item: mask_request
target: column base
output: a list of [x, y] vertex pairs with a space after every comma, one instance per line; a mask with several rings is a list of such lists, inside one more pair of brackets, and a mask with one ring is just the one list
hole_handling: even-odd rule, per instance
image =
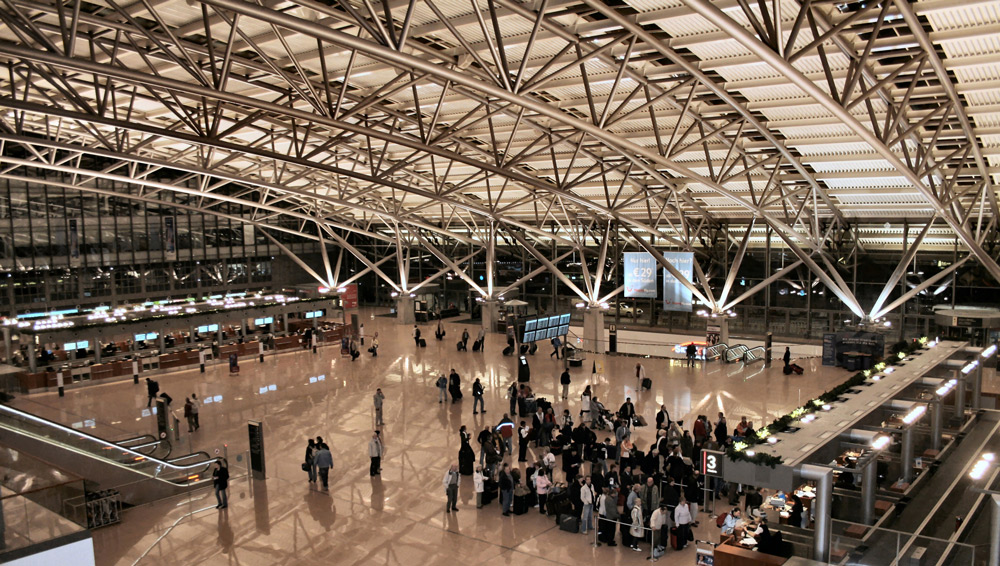
[[415, 322], [414, 299], [408, 296], [401, 296], [396, 298], [396, 320], [397, 324], [413, 325]]

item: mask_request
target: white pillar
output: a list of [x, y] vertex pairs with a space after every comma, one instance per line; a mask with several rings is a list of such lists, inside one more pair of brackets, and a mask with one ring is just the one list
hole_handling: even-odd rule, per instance
[[481, 303], [481, 321], [482, 327], [486, 333], [491, 333], [496, 332], [497, 325], [499, 316], [498, 303], [495, 299], [484, 299]]
[[[721, 313], [721, 318], [714, 319], [719, 322], [720, 330], [720, 338], [719, 336], [720, 343], [730, 345], [729, 326], [729, 319], [725, 313]], [[709, 319], [710, 321], [713, 319]]]
[[593, 307], [584, 310], [583, 343], [583, 349], [603, 354], [607, 352], [607, 344], [604, 333], [604, 312], [598, 307]]
[[414, 301], [412, 297], [402, 295], [396, 298], [396, 321], [398, 324], [411, 325], [415, 324]]

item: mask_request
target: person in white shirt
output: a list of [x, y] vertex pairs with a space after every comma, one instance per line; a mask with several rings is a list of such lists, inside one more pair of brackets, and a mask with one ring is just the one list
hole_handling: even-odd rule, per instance
[[659, 551], [665, 550], [665, 542], [667, 541], [669, 534], [666, 529], [669, 529], [668, 520], [669, 513], [665, 501], [661, 501], [658, 508], [654, 510], [651, 516], [649, 525], [653, 533], [653, 543]]
[[676, 550], [681, 550], [687, 545], [690, 531], [690, 524], [692, 521], [687, 501], [682, 495], [680, 500], [674, 511], [674, 520], [676, 524], [678, 543], [679, 547]]
[[359, 326], [359, 333], [360, 343], [363, 347], [364, 345], [364, 339], [365, 333], [364, 335], [365, 328], [363, 323], [362, 322]]
[[581, 421], [590, 426], [593, 426], [591, 411], [591, 399], [592, 399], [590, 386], [588, 385], [581, 396]]
[[637, 363], [635, 370], [637, 381], [637, 391], [641, 391], [642, 380], [646, 377], [646, 373], [644, 367], [641, 363]]
[[596, 495], [592, 481], [590, 476], [586, 476], [584, 484], [581, 487], [580, 495], [583, 508], [581, 523], [580, 522], [581, 533], [586, 535], [589, 530], [594, 529], [593, 520], [593, 511]]
[[484, 486], [485, 478], [482, 472], [482, 466], [477, 466], [474, 472], [473, 476], [474, 490], [476, 494], [476, 505], [477, 509], [483, 507], [482, 499], [484, 491]]
[[542, 460], [548, 474], [552, 475], [551, 474], [556, 464], [556, 460], [555, 455], [548, 451], [547, 451]]
[[553, 484], [549, 478], [545, 470], [540, 469], [536, 471], [535, 478], [535, 488], [538, 499], [538, 507], [541, 514], [546, 514], [546, 508], [547, 496]]
[[722, 527], [721, 532], [724, 535], [733, 535], [735, 529], [740, 523], [740, 517], [741, 513], [739, 508], [734, 508], [726, 517]]

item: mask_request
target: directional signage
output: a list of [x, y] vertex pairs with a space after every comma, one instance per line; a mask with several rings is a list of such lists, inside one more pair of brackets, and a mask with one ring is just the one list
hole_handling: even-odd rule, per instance
[[716, 477], [723, 478], [724, 457], [724, 452], [711, 450], [702, 450], [702, 465], [703, 475], [710, 477]]

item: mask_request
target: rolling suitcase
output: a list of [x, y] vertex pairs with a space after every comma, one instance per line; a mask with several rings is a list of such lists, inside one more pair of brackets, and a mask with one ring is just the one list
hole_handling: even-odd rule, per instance
[[678, 535], [678, 530], [675, 526], [670, 529], [670, 545], [672, 549], [677, 550], [681, 550], [681, 544]]
[[792, 367], [789, 365], [785, 365], [782, 370], [784, 375], [791, 375], [793, 371]]
[[641, 389], [646, 390], [650, 390], [652, 387], [652, 382], [651, 378], [643, 378], [642, 382], [641, 383]]
[[568, 514], [561, 514], [559, 517], [559, 526], [560, 530], [573, 533], [579, 533], [579, 520], [576, 516]]
[[527, 512], [529, 507], [526, 495], [514, 495], [513, 500], [513, 513], [516, 515], [521, 515]]
[[509, 356], [513, 354], [513, 347], [509, 346], [506, 346], [502, 352], [503, 357], [504, 356]]
[[422, 338], [420, 338], [419, 341], [419, 346], [422, 347], [426, 347], [426, 340]]
[[462, 351], [466, 349], [462, 341], [458, 341], [457, 346], [457, 351]]
[[533, 342], [532, 342], [529, 348], [528, 352], [530, 355], [534, 355], [537, 352], [538, 348], [537, 343]]
[[480, 351], [482, 347], [482, 341], [478, 340], [474, 342], [473, 347], [473, 351], [476, 352]]

